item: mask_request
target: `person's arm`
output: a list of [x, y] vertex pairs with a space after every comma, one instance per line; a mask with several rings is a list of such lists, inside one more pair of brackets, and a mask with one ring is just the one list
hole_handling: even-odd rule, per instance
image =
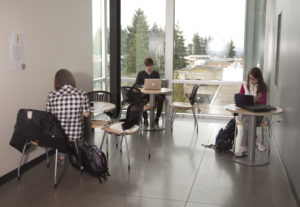
[[82, 115], [85, 117], [89, 117], [90, 112], [90, 108], [88, 98], [86, 93], [84, 93], [83, 98], [83, 102], [82, 109], [83, 107], [82, 112], [83, 110]]
[[244, 95], [245, 94], [245, 90], [243, 85], [242, 83], [240, 90], [240, 94]]
[[90, 112], [89, 114], [89, 112], [84, 112], [81, 114], [85, 117], [89, 117]]
[[52, 112], [52, 108], [50, 100], [50, 93], [47, 98], [46, 107], [46, 111], [48, 112]]
[[256, 101], [254, 102], [258, 104], [262, 104], [266, 105], [267, 101], [267, 93], [268, 92], [264, 91], [257, 95], [256, 97]]
[[156, 79], [160, 79], [160, 76], [158, 71], [153, 71], [153, 77]]
[[136, 78], [135, 86], [136, 85], [143, 85], [144, 83], [141, 72], [139, 72]]

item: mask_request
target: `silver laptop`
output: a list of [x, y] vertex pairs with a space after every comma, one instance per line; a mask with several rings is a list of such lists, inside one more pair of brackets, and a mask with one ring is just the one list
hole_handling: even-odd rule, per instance
[[161, 88], [161, 80], [159, 79], [145, 79], [144, 82], [144, 89], [147, 90], [160, 90]]

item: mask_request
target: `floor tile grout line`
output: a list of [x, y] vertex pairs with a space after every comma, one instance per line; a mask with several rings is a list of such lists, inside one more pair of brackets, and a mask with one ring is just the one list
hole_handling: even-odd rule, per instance
[[[198, 168], [192, 184], [190, 190], [186, 201], [184, 207], [186, 207], [191, 194], [193, 188], [197, 177], [199, 171], [202, 163], [204, 159], [207, 149], [205, 147], [203, 155], [200, 161], [199, 166]], [[209, 142], [214, 131], [216, 127], [217, 126], [214, 126], [209, 136], [209, 140], [208, 138], [207, 143]]]

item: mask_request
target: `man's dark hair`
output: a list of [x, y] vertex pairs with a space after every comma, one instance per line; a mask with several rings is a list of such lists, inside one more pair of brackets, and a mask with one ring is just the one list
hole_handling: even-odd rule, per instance
[[153, 66], [154, 64], [154, 62], [152, 58], [149, 57], [144, 60], [144, 65], [147, 66]]

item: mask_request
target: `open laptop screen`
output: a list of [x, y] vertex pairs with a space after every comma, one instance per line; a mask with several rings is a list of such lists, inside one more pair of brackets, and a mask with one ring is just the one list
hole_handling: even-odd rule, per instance
[[160, 90], [161, 88], [161, 80], [159, 79], [145, 79], [144, 84], [144, 89], [147, 90]]
[[249, 106], [254, 105], [254, 96], [250, 95], [245, 95], [237, 93], [236, 95], [235, 93], [235, 102], [236, 106], [240, 106], [238, 107], [245, 106]]

